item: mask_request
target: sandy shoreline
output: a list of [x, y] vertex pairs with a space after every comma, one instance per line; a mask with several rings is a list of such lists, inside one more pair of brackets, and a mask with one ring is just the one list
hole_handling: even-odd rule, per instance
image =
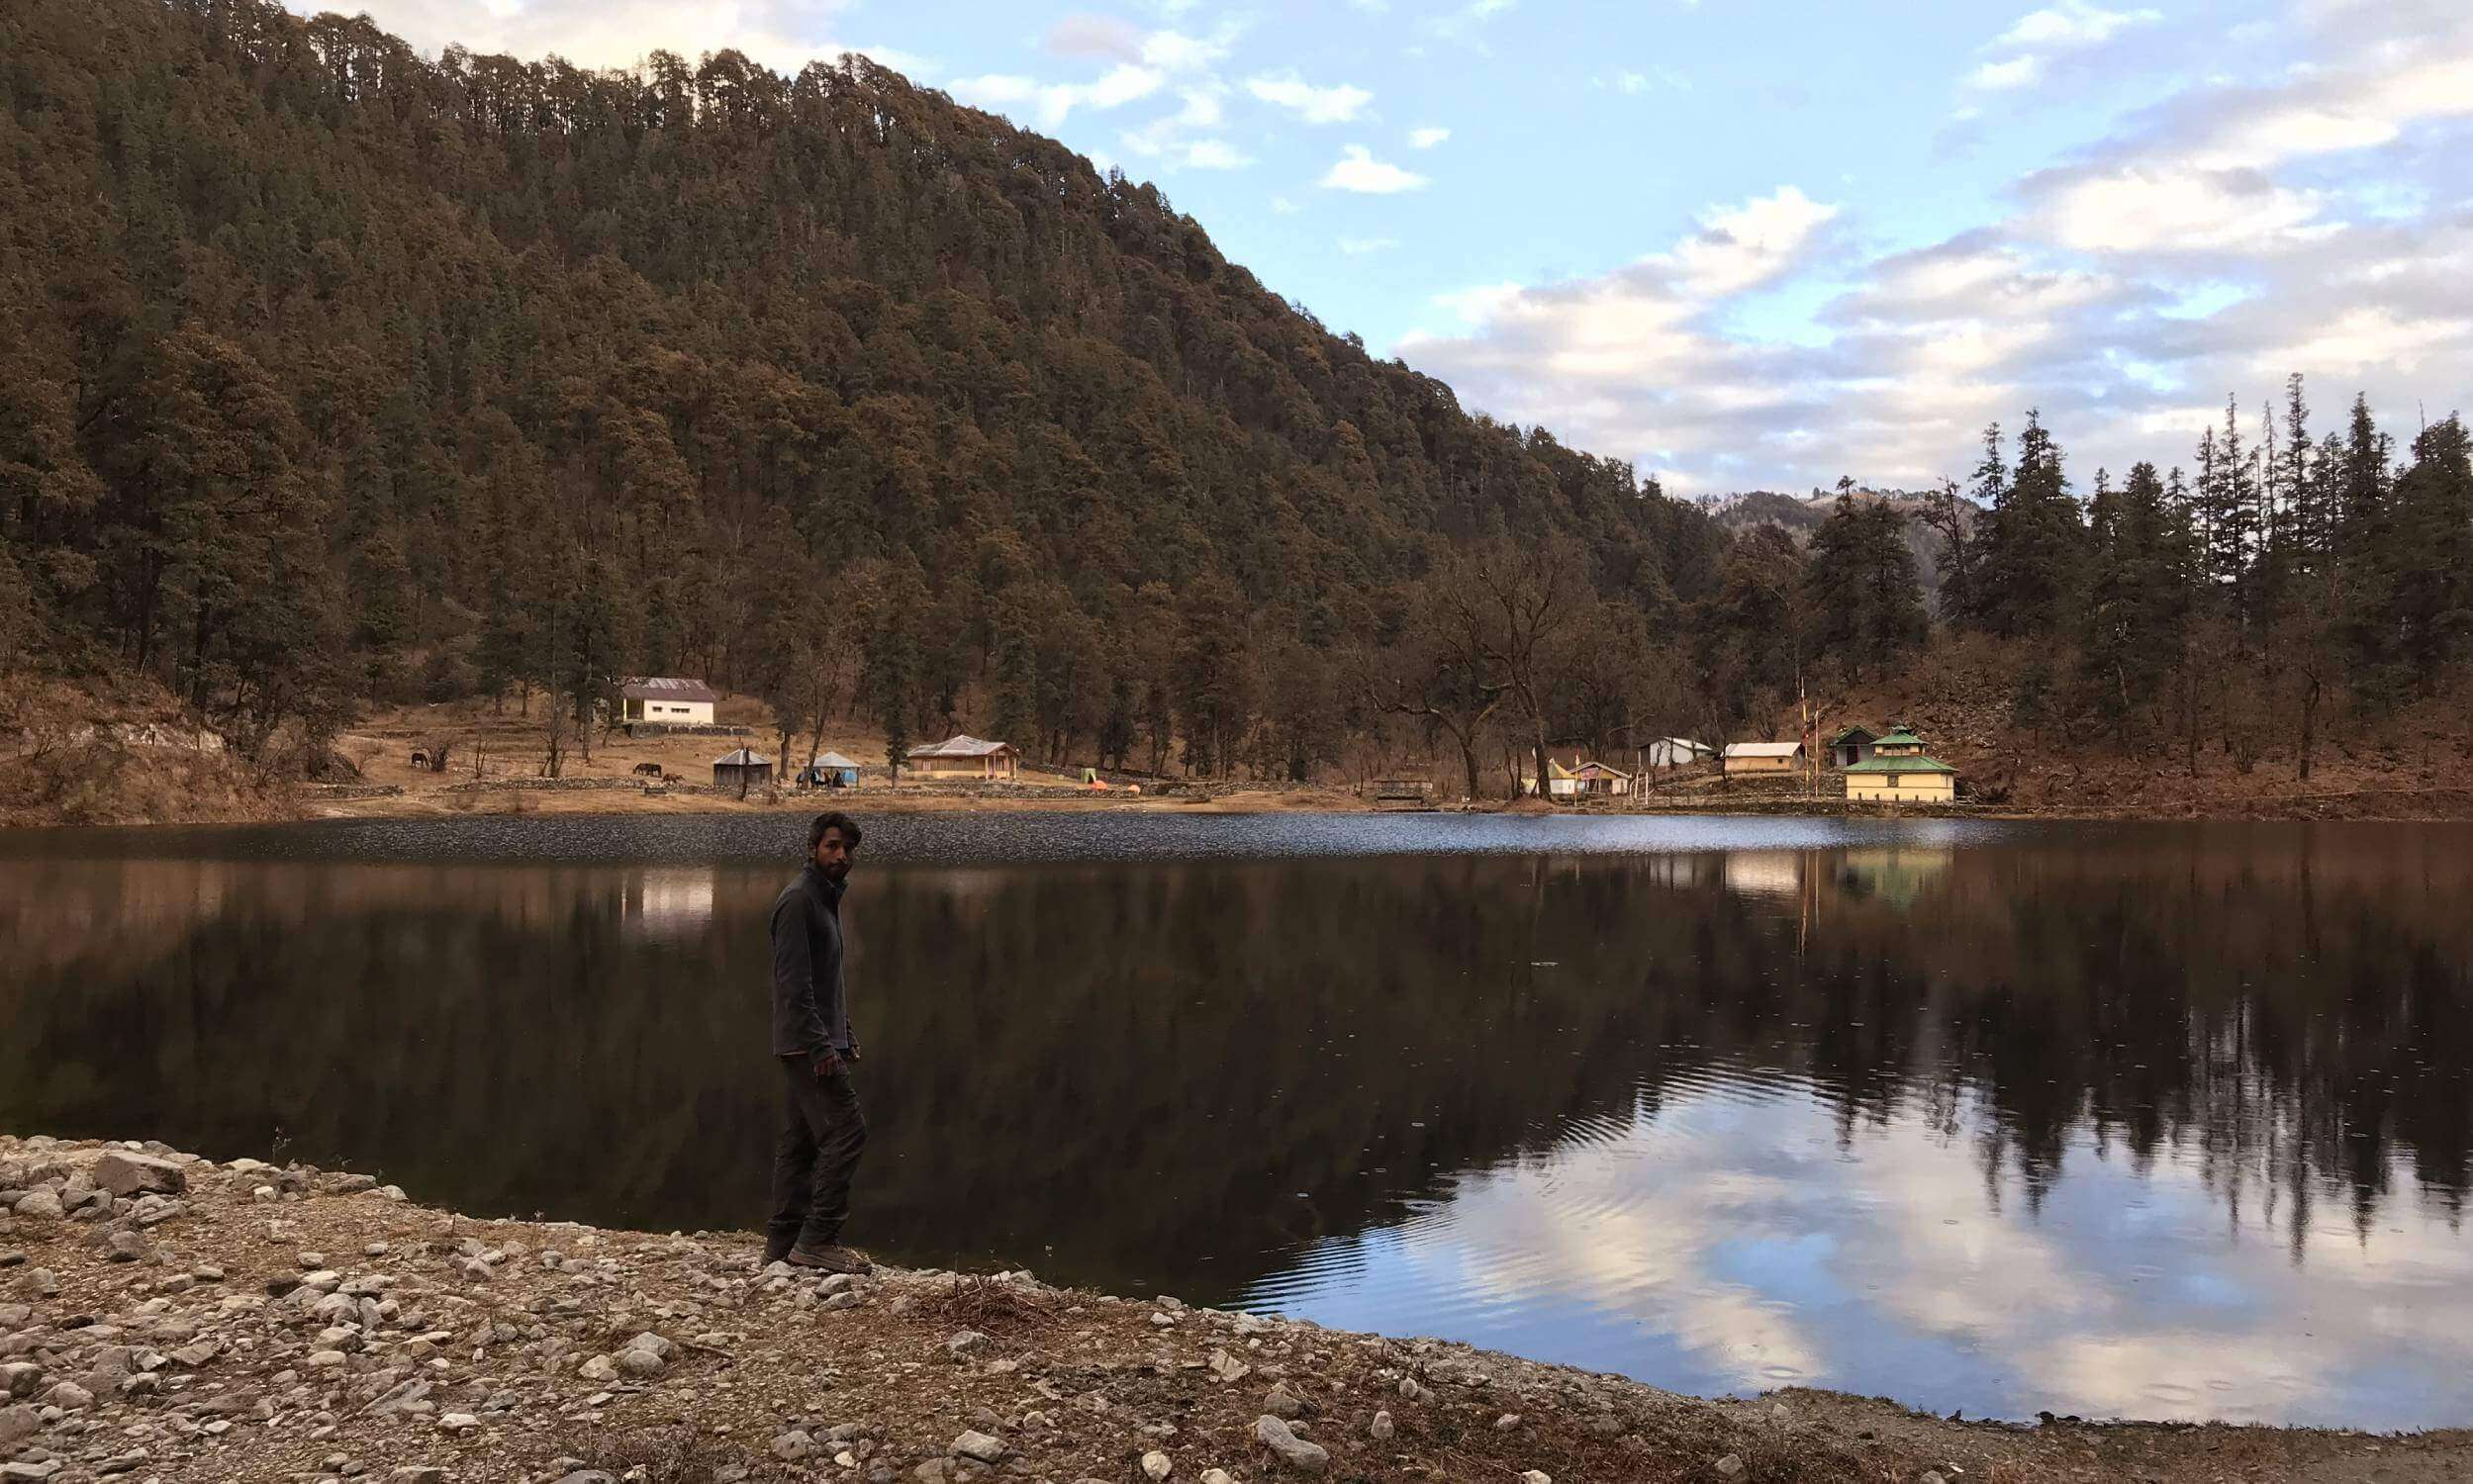
[[747, 1234], [656, 1235], [463, 1217], [418, 1205], [373, 1177], [238, 1159], [221, 1165], [160, 1147], [1, 1137], [0, 1298], [0, 1478], [16, 1481], [376, 1479], [392, 1483], [786, 1480], [1262, 1481], [1279, 1479], [1644, 1480], [2441, 1479], [2473, 1468], [2473, 1434], [2376, 1435], [2226, 1426], [1952, 1424], [1873, 1400], [1800, 1389], [1752, 1400], [1707, 1400], [1440, 1342], [1343, 1334], [1307, 1324], [1048, 1287], [1024, 1272], [980, 1278], [893, 1268], [856, 1282], [757, 1270], [758, 1242]]

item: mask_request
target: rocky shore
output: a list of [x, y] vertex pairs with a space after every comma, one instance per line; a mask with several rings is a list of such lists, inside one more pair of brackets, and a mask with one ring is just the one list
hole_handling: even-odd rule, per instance
[[391, 1484], [733, 1484], [737, 1481], [853, 1480], [876, 1484], [1120, 1484], [1406, 1479], [1547, 1484], [1665, 1479], [1977, 1481], [2060, 1479], [2445, 1479], [2473, 1470], [2473, 1438], [2049, 1422], [2029, 1427], [1942, 1422], [1883, 1403], [1810, 1391], [1715, 1402], [1433, 1341], [1343, 1334], [1296, 1322], [1052, 1288], [1025, 1271], [978, 1275], [885, 1268], [857, 1280], [762, 1267], [753, 1236], [615, 1233], [564, 1223], [478, 1220], [421, 1206], [375, 1177], [240, 1159], [220, 1164], [162, 1147], [0, 1137], [0, 1484], [83, 1484], [99, 1480], [368, 1480]]

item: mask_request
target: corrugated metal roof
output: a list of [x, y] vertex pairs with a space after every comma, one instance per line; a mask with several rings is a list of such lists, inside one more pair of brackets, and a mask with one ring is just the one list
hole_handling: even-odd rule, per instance
[[912, 748], [906, 755], [911, 758], [966, 757], [984, 757], [1010, 750], [1010, 744], [981, 739], [964, 734], [958, 734], [941, 742]]
[[701, 680], [672, 677], [649, 677], [629, 680], [621, 684], [620, 693], [625, 698], [714, 702], [719, 699], [718, 694]]
[[1745, 742], [1728, 744], [1724, 752], [1727, 757], [1762, 758], [1767, 757], [1790, 757], [1802, 749], [1799, 742]]
[[759, 766], [770, 766], [772, 759], [742, 747], [713, 760], [713, 767], [733, 766], [738, 767]]

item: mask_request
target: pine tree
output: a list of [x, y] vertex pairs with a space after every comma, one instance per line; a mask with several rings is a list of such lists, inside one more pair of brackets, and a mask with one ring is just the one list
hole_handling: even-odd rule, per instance
[[1992, 633], [2013, 637], [2045, 636], [2065, 630], [2085, 577], [2085, 531], [2081, 512], [2068, 491], [2061, 450], [2032, 410], [2020, 437], [2016, 473], [1988, 516], [1981, 566], [1983, 586], [1979, 605], [1981, 625]]

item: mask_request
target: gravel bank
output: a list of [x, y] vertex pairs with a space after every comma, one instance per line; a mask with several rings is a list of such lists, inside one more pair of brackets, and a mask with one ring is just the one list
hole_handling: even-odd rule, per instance
[[1833, 1393], [1787, 1392], [1751, 1401], [1709, 1401], [1438, 1342], [1344, 1334], [1298, 1323], [1053, 1288], [1022, 1272], [977, 1276], [890, 1268], [860, 1280], [760, 1270], [753, 1236], [612, 1233], [569, 1224], [475, 1220], [416, 1205], [373, 1177], [240, 1159], [218, 1164], [154, 1145], [78, 1143], [0, 1137], [0, 1484], [78, 1484], [98, 1480], [367, 1480], [409, 1484], [850, 1480], [878, 1484], [1430, 1479], [1524, 1484], [1675, 1479], [1978, 1481], [2061, 1479], [2442, 1479], [2473, 1472], [2473, 1438], [2460, 1432], [2403, 1438], [2225, 1427], [1958, 1425]]

